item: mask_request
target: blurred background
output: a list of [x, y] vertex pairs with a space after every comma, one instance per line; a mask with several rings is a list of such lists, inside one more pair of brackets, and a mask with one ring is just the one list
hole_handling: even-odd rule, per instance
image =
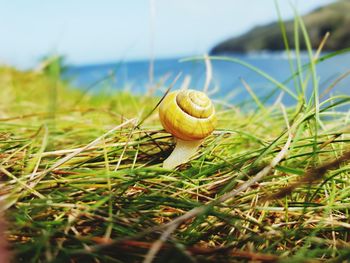
[[[0, 16], [0, 32], [1, 36], [0, 63], [22, 69], [40, 68], [47, 58], [58, 57], [65, 66], [63, 77], [71, 81], [76, 86], [91, 92], [109, 89], [129, 90], [141, 94], [152, 89], [160, 92], [166, 88], [178, 74], [183, 73], [175, 86], [180, 86], [186, 78], [191, 88], [201, 89], [204, 85], [206, 70], [204, 60], [183, 62], [180, 59], [206, 54], [233, 57], [249, 63], [268, 73], [279, 81], [286, 81], [291, 74], [290, 68], [278, 21], [277, 2], [290, 41], [289, 46], [294, 49], [294, 25], [292, 20], [296, 12], [302, 16], [308, 31], [313, 49], [317, 49], [326, 33], [331, 33], [320, 56], [350, 47], [350, 1], [346, 0], [335, 1], [329, 0], [296, 1], [250, 0], [241, 1], [221, 0], [205, 0], [179, 1], [163, 0], [117, 1], [113, 0], [89, 1], [78, 0], [44, 1], [34, 0], [24, 1], [1, 1]], [[215, 96], [224, 97], [232, 102], [239, 102], [249, 96], [242, 84], [242, 79], [258, 94], [263, 95], [274, 91], [274, 85], [253, 71], [239, 64], [217, 61], [212, 61], [213, 77], [209, 88]], [[321, 89], [327, 87], [342, 74], [350, 69], [350, 56], [345, 53], [318, 64], [318, 73]], [[338, 83], [337, 92], [348, 92], [349, 81], [345, 80]], [[309, 60], [307, 52], [303, 51], [299, 57], [304, 64]], [[305, 50], [306, 45], [300, 32], [300, 49]], [[271, 102], [276, 97], [270, 96]]]

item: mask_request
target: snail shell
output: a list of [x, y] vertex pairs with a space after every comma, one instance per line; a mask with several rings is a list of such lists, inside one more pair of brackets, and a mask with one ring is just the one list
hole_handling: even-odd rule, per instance
[[159, 117], [162, 124], [166, 131], [170, 133], [177, 138], [187, 141], [201, 140], [208, 136], [216, 128], [216, 116], [214, 107], [211, 101], [204, 92], [192, 90], [182, 90], [169, 93], [164, 99], [160, 105], [159, 110]]

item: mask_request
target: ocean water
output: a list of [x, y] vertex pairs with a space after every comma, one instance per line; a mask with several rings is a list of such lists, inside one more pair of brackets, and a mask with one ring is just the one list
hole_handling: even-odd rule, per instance
[[[88, 92], [123, 90], [127, 90], [133, 93], [142, 94], [147, 92], [150, 88], [156, 90], [156, 95], [161, 95], [174, 80], [177, 75], [181, 74], [173, 89], [179, 88], [186, 78], [190, 88], [201, 90], [204, 86], [206, 73], [205, 61], [196, 61], [180, 62], [180, 58], [172, 58], [170, 59], [158, 59], [154, 61], [153, 86], [150, 81], [149, 72], [150, 61], [146, 60], [138, 61], [118, 61], [111, 63], [93, 65], [73, 66], [69, 68], [65, 75], [75, 85]], [[243, 80], [261, 99], [265, 99], [267, 103], [271, 103], [280, 95], [281, 91], [276, 85], [259, 74], [248, 68], [239, 64], [225, 61], [214, 61], [212, 63], [212, 80], [209, 87], [209, 91], [212, 97], [232, 103], [240, 103], [251, 98], [247, 90], [242, 83]], [[294, 80], [286, 81], [291, 75], [290, 63], [285, 53], [258, 53], [254, 54], [226, 54], [225, 56], [239, 59], [263, 71], [278, 81], [282, 82], [294, 92], [296, 87]], [[330, 86], [342, 75], [350, 70], [350, 53], [331, 58], [316, 65], [317, 77], [321, 93]], [[350, 94], [350, 77], [340, 80], [331, 91], [332, 94]], [[312, 79], [309, 70], [304, 70], [303, 79], [310, 79], [307, 94], [311, 94]], [[289, 105], [294, 103], [294, 99], [287, 94], [283, 94], [283, 102]], [[309, 63], [308, 54], [302, 54], [301, 59], [303, 64]], [[296, 60], [292, 61], [296, 69]]]

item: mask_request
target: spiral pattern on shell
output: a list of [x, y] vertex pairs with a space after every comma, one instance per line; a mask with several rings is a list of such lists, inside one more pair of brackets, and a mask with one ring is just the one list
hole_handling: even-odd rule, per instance
[[159, 117], [162, 124], [166, 131], [178, 138], [187, 141], [203, 139], [213, 132], [216, 126], [216, 116], [214, 107], [211, 101], [204, 92], [192, 90], [173, 91], [167, 95], [159, 106]]

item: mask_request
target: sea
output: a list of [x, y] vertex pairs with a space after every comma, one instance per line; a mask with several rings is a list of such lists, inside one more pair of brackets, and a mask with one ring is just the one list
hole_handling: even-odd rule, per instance
[[[229, 104], [244, 104], [253, 102], [252, 98], [256, 96], [264, 103], [273, 103], [279, 98], [287, 105], [295, 104], [295, 99], [280, 88], [277, 82], [281, 83], [294, 93], [298, 91], [300, 81], [309, 83], [306, 90], [307, 96], [312, 97], [313, 75], [310, 69], [309, 55], [305, 52], [299, 56], [302, 73], [296, 75], [298, 63], [294, 55], [289, 56], [284, 52], [258, 52], [260, 53], [236, 54], [221, 54], [218, 59], [210, 60], [210, 67], [201, 56], [196, 59], [187, 57], [149, 60], [129, 61], [118, 61], [101, 64], [70, 66], [64, 75], [73, 85], [87, 92], [107, 92], [128, 91], [134, 94], [154, 94], [160, 96], [171, 86], [173, 90], [184, 87], [200, 90], [206, 88], [210, 96]], [[319, 85], [319, 92], [325, 100], [329, 95], [350, 94], [350, 52], [329, 58], [331, 53], [322, 53], [320, 57], [328, 58], [316, 64], [316, 78]], [[207, 71], [211, 77], [208, 86]], [[326, 95], [321, 93], [327, 91]]]

